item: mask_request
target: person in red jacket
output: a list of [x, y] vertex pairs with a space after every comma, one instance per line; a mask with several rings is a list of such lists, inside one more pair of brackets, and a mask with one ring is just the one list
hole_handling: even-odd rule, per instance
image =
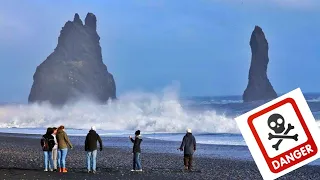
[[[54, 137], [52, 136], [53, 130], [52, 128], [47, 128], [46, 134], [43, 135], [40, 142], [42, 149], [44, 153], [44, 171], [48, 171], [48, 167], [50, 167], [50, 171], [53, 171], [53, 163], [52, 154], [52, 150], [55, 144]], [[48, 161], [50, 164], [50, 166], [48, 166]]]

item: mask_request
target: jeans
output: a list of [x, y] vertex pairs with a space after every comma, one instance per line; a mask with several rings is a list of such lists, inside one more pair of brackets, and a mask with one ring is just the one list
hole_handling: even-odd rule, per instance
[[133, 153], [133, 169], [136, 170], [141, 170], [142, 169], [141, 162], [141, 157], [140, 153]]
[[95, 151], [87, 151], [87, 170], [90, 171], [91, 171], [91, 167], [92, 169], [92, 171], [96, 171], [96, 164], [97, 150], [93, 150]]
[[67, 148], [63, 149], [58, 149], [58, 167], [61, 168], [66, 168], [66, 158], [68, 150]]
[[[44, 151], [44, 167], [47, 171], [49, 166], [50, 170], [52, 166], [53, 167], [52, 152], [50, 151]], [[48, 160], [50, 164], [48, 167]]]
[[57, 149], [53, 149], [52, 152], [53, 167], [53, 169], [57, 169], [57, 152], [58, 154]]

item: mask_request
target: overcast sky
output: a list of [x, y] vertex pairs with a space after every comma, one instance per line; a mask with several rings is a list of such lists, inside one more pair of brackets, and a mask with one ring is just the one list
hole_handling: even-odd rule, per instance
[[180, 82], [180, 94], [184, 96], [225, 95], [241, 95], [246, 87], [251, 54], [249, 43], [250, 37], [255, 25], [259, 25], [263, 30], [269, 43], [269, 59], [268, 76], [277, 93], [285, 93], [300, 86], [304, 92], [320, 92], [319, 70], [320, 64], [320, 1], [314, 0], [196, 0], [132, 0], [128, 1], [108, 0], [98, 1], [32, 0], [0, 0], [0, 102], [26, 102], [33, 81], [32, 77], [36, 68], [55, 49], [60, 31], [66, 21], [73, 19], [74, 13], [78, 13], [83, 20], [88, 12], [94, 13], [98, 20], [98, 32], [101, 38], [100, 42], [102, 47], [103, 59], [109, 70], [115, 77], [118, 95], [138, 89], [149, 91], [155, 91], [160, 90], [175, 81]]

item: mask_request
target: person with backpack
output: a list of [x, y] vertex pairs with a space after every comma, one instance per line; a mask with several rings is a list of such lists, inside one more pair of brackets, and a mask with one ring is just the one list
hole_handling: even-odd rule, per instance
[[[46, 134], [43, 135], [40, 142], [42, 149], [44, 153], [44, 171], [48, 171], [48, 167], [50, 171], [53, 171], [52, 166], [53, 168], [52, 151], [52, 150], [55, 144], [54, 139], [54, 137], [52, 135], [52, 130], [51, 128], [47, 128]], [[50, 164], [50, 166], [48, 166], [48, 161]]]
[[141, 150], [140, 145], [142, 141], [142, 138], [140, 134], [140, 130], [137, 130], [135, 133], [135, 139], [133, 139], [130, 135], [129, 138], [133, 144], [133, 152], [132, 150], [133, 156], [133, 169], [130, 171], [142, 171], [141, 158]]
[[191, 129], [187, 129], [187, 133], [186, 134], [183, 138], [181, 145], [179, 149], [181, 150], [179, 151], [184, 151], [184, 169], [187, 170], [192, 170], [193, 155], [196, 150], [196, 140], [192, 133]]
[[92, 173], [91, 172], [95, 174], [96, 172], [96, 166], [97, 148], [97, 140], [99, 143], [100, 147], [100, 151], [102, 151], [103, 145], [102, 146], [102, 141], [100, 137], [96, 132], [96, 127], [94, 126], [92, 126], [89, 132], [86, 137], [85, 142], [85, 150], [87, 153], [87, 169], [88, 173]]
[[70, 141], [68, 137], [68, 136], [65, 131], [65, 128], [62, 124], [58, 129], [56, 136], [58, 144], [58, 164], [59, 172], [67, 173], [66, 164], [66, 159], [68, 151], [68, 147], [71, 149], [73, 149], [73, 146]]

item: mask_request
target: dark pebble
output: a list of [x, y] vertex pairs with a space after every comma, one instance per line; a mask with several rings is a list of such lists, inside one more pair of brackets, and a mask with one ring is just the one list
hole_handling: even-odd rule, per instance
[[[118, 148], [104, 147], [103, 151], [98, 151], [97, 164], [97, 174], [87, 174], [86, 167], [85, 153], [82, 146], [75, 146], [73, 150], [68, 150], [67, 163], [68, 173], [48, 172], [43, 172], [43, 153], [40, 146], [40, 140], [27, 135], [21, 136], [9, 134], [0, 134], [0, 179], [65, 179], [70, 180], [74, 179], [78, 180], [89, 179], [119, 179], [123, 180], [132, 179], [150, 179], [154, 180], [161, 179], [168, 180], [189, 179], [222, 180], [226, 179], [230, 180], [241, 180], [262, 179], [259, 171], [255, 163], [251, 161], [243, 161], [239, 160], [195, 157], [194, 162], [194, 172], [185, 172], [183, 169], [183, 160], [181, 155], [164, 153], [160, 153], [142, 152], [142, 160], [143, 172], [129, 172], [132, 168], [132, 156], [130, 147], [125, 148]], [[320, 166], [304, 166], [287, 174], [278, 179], [320, 179]]]

